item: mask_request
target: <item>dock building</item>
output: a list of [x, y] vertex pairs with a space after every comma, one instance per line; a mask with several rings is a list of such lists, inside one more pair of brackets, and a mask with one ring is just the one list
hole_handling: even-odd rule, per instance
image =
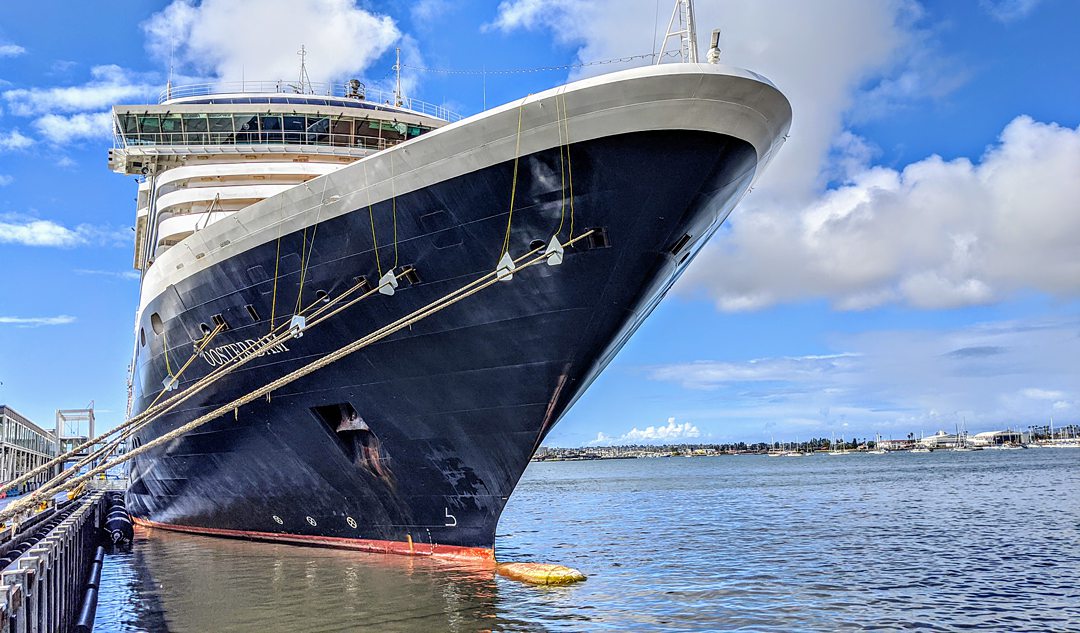
[[[8, 482], [46, 463], [57, 455], [57, 441], [54, 434], [41, 428], [22, 415], [6, 405], [0, 405], [0, 481]], [[32, 490], [51, 477], [54, 473], [44, 472], [33, 480], [25, 483], [21, 488], [20, 492]]]

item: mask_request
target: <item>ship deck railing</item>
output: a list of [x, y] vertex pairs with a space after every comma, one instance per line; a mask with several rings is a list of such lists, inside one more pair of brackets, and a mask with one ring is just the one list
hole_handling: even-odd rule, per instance
[[240, 146], [251, 148], [266, 146], [288, 146], [292, 145], [336, 147], [345, 149], [382, 150], [400, 143], [407, 139], [382, 138], [352, 134], [348, 135], [306, 132], [284, 132], [278, 131], [273, 133], [259, 132], [242, 133], [222, 132], [195, 132], [122, 133], [116, 132], [114, 146], [129, 148], [157, 146]]
[[297, 104], [310, 103], [320, 97], [336, 99], [353, 99], [433, 117], [450, 122], [458, 121], [464, 117], [444, 106], [405, 96], [398, 98], [394, 93], [376, 88], [358, 87], [345, 83], [318, 82], [306, 83], [301, 87], [294, 83], [279, 81], [243, 81], [198, 83], [167, 87], [158, 94], [158, 104], [203, 96], [245, 95], [250, 94], [271, 94], [282, 95], [285, 99], [295, 95]]

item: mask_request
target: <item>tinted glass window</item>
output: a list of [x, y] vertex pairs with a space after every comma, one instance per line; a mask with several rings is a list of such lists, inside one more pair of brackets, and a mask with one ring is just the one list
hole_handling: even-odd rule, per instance
[[183, 117], [184, 132], [203, 132], [207, 131], [207, 120], [205, 115], [199, 114], [185, 114]]
[[160, 131], [160, 123], [159, 118], [155, 115], [139, 116], [139, 131], [142, 133], [156, 133]]
[[280, 116], [269, 115], [271, 116], [263, 116], [259, 117], [263, 133], [261, 137], [263, 142], [278, 143], [282, 142], [282, 121]]
[[258, 118], [255, 114], [247, 114], [243, 115], [233, 115], [234, 124], [236, 132], [236, 143], [251, 143], [258, 142], [259, 138], [258, 129], [259, 131]]
[[233, 132], [232, 118], [229, 114], [210, 114], [208, 117], [209, 130], [213, 132]]

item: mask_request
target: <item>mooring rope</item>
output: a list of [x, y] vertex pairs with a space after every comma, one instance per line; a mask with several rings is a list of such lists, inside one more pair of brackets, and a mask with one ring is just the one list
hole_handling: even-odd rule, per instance
[[[159, 417], [195, 395], [224, 376], [271, 348], [293, 337], [292, 333], [288, 331], [289, 322], [285, 322], [256, 341], [256, 343], [197, 381], [188, 388], [158, 404], [153, 403], [142, 412], [130, 418], [122, 424], [58, 456], [18, 478], [0, 486], [0, 492], [6, 491], [48, 470], [118, 432], [124, 431], [125, 439]], [[318, 316], [328, 310], [365, 284], [361, 282], [356, 284], [337, 297], [322, 306], [311, 315], [314, 320], [307, 327], [312, 327], [322, 321]], [[377, 292], [378, 288], [374, 288], [361, 296], [349, 302], [345, 307], [351, 306]], [[200, 353], [213, 337], [207, 337], [196, 353]], [[302, 311], [302, 314], [316, 305], [316, 301]], [[63, 477], [63, 472], [47, 482]], [[159, 393], [155, 403], [163, 393]], [[337, 314], [340, 310], [332, 313]]]
[[502, 249], [500, 253], [500, 257], [508, 253], [511, 232], [511, 228], [517, 185], [519, 165], [519, 159], [523, 109], [527, 96], [519, 106], [513, 170], [510, 201], [506, 232]]
[[[133, 423], [141, 419], [141, 414], [131, 418], [128, 422], [87, 441], [62, 454], [57, 456], [40, 466], [11, 481], [0, 484], [0, 493], [5, 492], [31, 479], [89, 448], [126, 427], [128, 423]], [[196, 350], [174, 378], [174, 382], [201, 352], [214, 336], [224, 328], [223, 324], [204, 339], [201, 346]], [[167, 387], [162, 389], [147, 410], [151, 409], [168, 389]], [[61, 476], [57, 475], [48, 481]]]
[[[379, 341], [499, 282], [498, 271], [492, 271], [435, 301], [288, 374], [271, 382], [157, 438], [138, 447], [111, 461], [91, 469], [86, 473], [69, 481], [42, 488], [0, 510], [0, 521], [8, 519], [65, 488], [71, 489], [99, 474], [173, 440], [250, 402], [325, 367], [350, 354]], [[518, 271], [545, 261], [552, 253], [539, 253], [544, 247], [538, 247], [516, 259], [514, 264], [529, 257], [534, 258], [516, 267]], [[589, 235], [593, 231], [588, 231], [577, 238], [573, 238], [562, 244], [564, 248]]]

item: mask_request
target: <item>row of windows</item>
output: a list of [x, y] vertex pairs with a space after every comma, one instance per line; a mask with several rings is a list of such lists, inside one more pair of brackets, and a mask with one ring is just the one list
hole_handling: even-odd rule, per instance
[[365, 141], [376, 140], [388, 145], [418, 136], [433, 128], [385, 120], [334, 118], [319, 115], [241, 114], [216, 113], [212, 114], [193, 113], [189, 114], [118, 114], [119, 131], [131, 144], [230, 144], [285, 143], [367, 147], [373, 145]]
[[4, 415], [0, 424], [0, 441], [34, 451], [49, 454], [55, 454], [55, 446], [52, 441], [26, 426]]

